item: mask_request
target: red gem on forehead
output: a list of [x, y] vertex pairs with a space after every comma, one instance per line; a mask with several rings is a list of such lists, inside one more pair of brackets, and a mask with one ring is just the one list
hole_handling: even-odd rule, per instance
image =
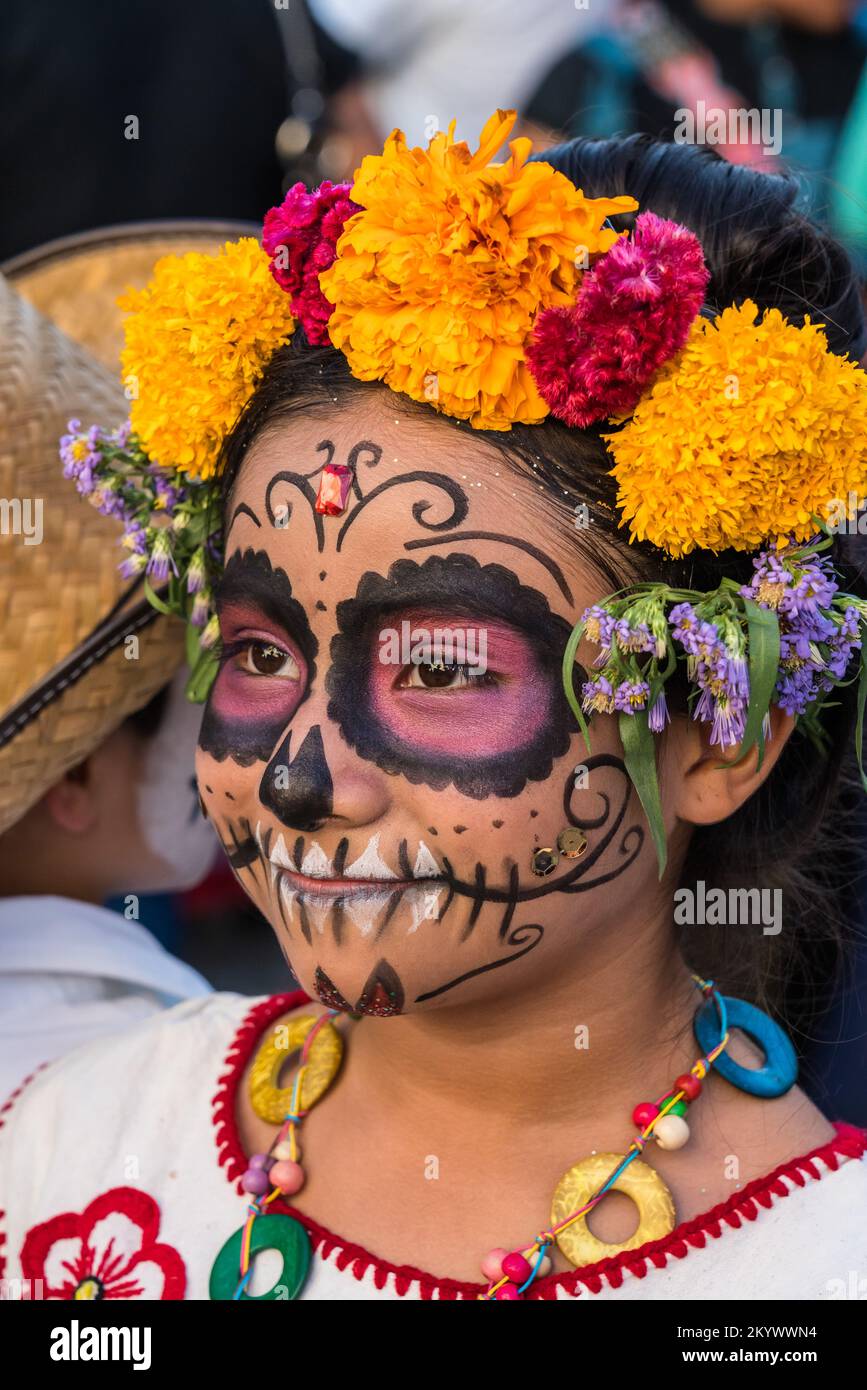
[[345, 508], [352, 483], [353, 473], [349, 466], [338, 464], [326, 464], [322, 470], [314, 509], [319, 513], [330, 515], [340, 514]]

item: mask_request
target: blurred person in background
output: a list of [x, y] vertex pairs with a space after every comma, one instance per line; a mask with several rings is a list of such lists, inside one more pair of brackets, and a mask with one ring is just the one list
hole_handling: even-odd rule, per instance
[[[175, 1003], [211, 992], [203, 976], [164, 950], [139, 919], [139, 893], [190, 887], [204, 877], [215, 858], [216, 838], [200, 812], [192, 778], [200, 711], [185, 700], [184, 640], [179, 624], [156, 614], [118, 567], [120, 524], [93, 506], [70, 515], [56, 441], [70, 416], [106, 413], [119, 424], [129, 409], [119, 381], [0, 278], [3, 386], [0, 398], [0, 489], [5, 499], [0, 532], [0, 1058], [0, 1090], [4, 1099], [35, 1069], [83, 1042], [112, 1033]], [[81, 262], [67, 256], [62, 267], [66, 283], [86, 297], [89, 276]], [[102, 333], [107, 333], [113, 296], [103, 284]], [[111, 893], [123, 895], [123, 914], [101, 906]]]
[[606, 26], [563, 53], [528, 96], [525, 113], [530, 130], [554, 140], [564, 133], [606, 137], [618, 131], [637, 131], [678, 139], [684, 112], [696, 112], [701, 101], [705, 110], [755, 110], [776, 117], [776, 140], [757, 142], [746, 122], [716, 146], [726, 158], [771, 172], [783, 164], [803, 176], [812, 214], [826, 220], [856, 256], [862, 270], [867, 266], [867, 113], [867, 8], [843, 0], [622, 0], [616, 0], [606, 11]]
[[392, 129], [399, 126], [410, 140], [426, 140], [445, 120], [446, 111], [457, 115], [457, 138], [473, 139], [497, 104], [521, 108], [558, 55], [601, 29], [608, 9], [607, 0], [595, 0], [592, 6], [580, 8], [570, 0], [536, 0], [532, 6], [517, 0], [431, 0], [423, 5], [408, 5], [400, 0], [309, 0], [309, 10], [321, 34], [357, 59], [331, 100], [331, 178], [349, 178], [363, 156], [377, 149]]

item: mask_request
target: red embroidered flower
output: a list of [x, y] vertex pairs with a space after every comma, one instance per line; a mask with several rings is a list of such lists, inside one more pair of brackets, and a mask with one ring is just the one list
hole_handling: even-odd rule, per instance
[[28, 1231], [21, 1250], [22, 1273], [33, 1289], [43, 1280], [42, 1296], [47, 1299], [84, 1300], [139, 1298], [149, 1300], [183, 1300], [186, 1284], [186, 1268], [176, 1249], [157, 1242], [160, 1219], [159, 1206], [148, 1194], [126, 1186], [109, 1190], [92, 1201], [80, 1214], [67, 1211]]

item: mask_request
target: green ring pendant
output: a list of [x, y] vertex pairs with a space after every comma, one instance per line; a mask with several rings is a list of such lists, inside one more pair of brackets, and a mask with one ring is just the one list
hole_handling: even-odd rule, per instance
[[[283, 1268], [276, 1282], [268, 1292], [255, 1296], [243, 1291], [238, 1301], [293, 1300], [298, 1297], [308, 1273], [311, 1255], [309, 1238], [303, 1226], [293, 1218], [280, 1214], [269, 1214], [256, 1218], [253, 1224], [250, 1246], [251, 1263], [257, 1253], [267, 1249], [277, 1249], [283, 1258]], [[239, 1273], [244, 1227], [240, 1227], [225, 1243], [217, 1255], [211, 1270], [209, 1284], [209, 1296], [212, 1301], [230, 1301], [234, 1299], [241, 1277]]]

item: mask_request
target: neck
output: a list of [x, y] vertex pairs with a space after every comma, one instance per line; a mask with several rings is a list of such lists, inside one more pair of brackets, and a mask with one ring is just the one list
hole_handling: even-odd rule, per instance
[[669, 924], [643, 922], [581, 945], [575, 959], [556, 969], [556, 978], [528, 983], [524, 995], [453, 1006], [382, 1020], [363, 1020], [352, 1028], [348, 1057], [359, 1090], [385, 1119], [393, 1110], [405, 1130], [416, 1119], [423, 1128], [440, 1112], [454, 1125], [464, 1123], [477, 1130], [495, 1122], [549, 1126], [597, 1125], [620, 1113], [627, 1125], [635, 1103], [660, 1096], [699, 1053], [689, 1025], [700, 1000], [690, 973], [673, 944]]

